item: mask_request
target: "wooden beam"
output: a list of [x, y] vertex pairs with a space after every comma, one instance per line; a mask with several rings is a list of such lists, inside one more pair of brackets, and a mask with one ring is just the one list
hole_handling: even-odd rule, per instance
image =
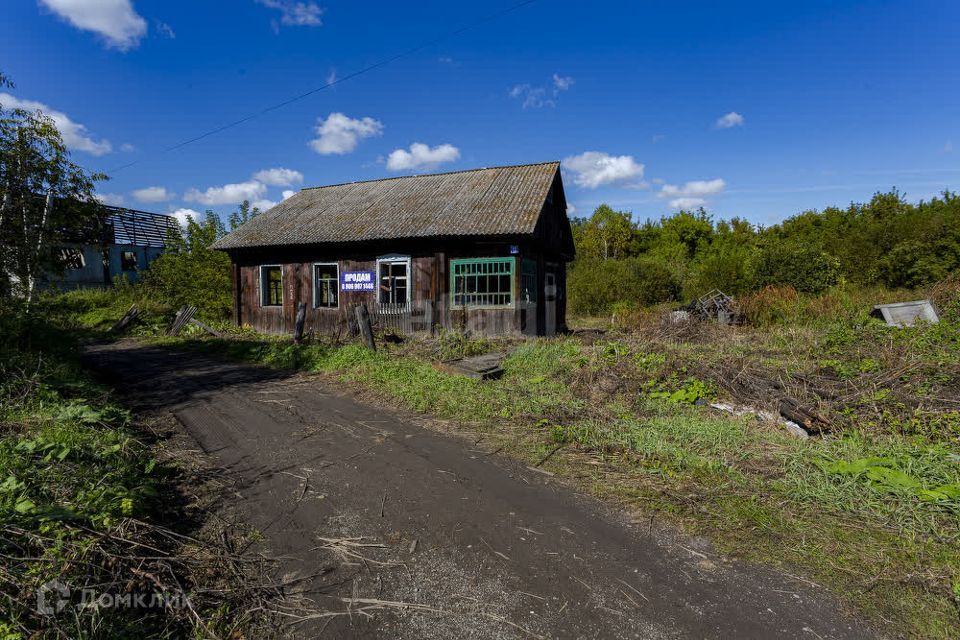
[[366, 346], [376, 352], [376, 348], [373, 336], [369, 312], [366, 305], [362, 303], [354, 307], [355, 314], [361, 336]]

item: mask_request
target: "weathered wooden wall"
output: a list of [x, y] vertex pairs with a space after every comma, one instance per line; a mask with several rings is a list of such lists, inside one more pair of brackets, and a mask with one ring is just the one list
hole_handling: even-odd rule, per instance
[[[313, 308], [313, 264], [318, 263], [337, 263], [341, 273], [349, 271], [376, 271], [376, 257], [394, 254], [411, 257], [411, 314], [398, 326], [411, 327], [416, 331], [428, 331], [434, 326], [466, 329], [479, 334], [494, 335], [535, 335], [542, 332], [544, 316], [543, 274], [547, 262], [558, 262], [557, 285], [562, 290], [565, 284], [564, 274], [566, 259], [558, 249], [544, 246], [543, 237], [401, 240], [352, 246], [280, 247], [268, 250], [233, 252], [235, 286], [236, 322], [270, 334], [292, 333], [298, 302], [308, 305], [304, 331], [328, 334], [348, 333], [352, 324], [351, 306], [364, 302], [376, 319], [379, 309], [376, 292], [340, 292], [338, 309]], [[451, 308], [449, 274], [449, 264], [452, 259], [478, 257], [516, 257], [513, 306], [504, 308]], [[261, 265], [281, 265], [283, 276], [283, 305], [279, 307], [261, 306], [259, 279]], [[539, 296], [536, 304], [522, 303], [519, 299], [522, 260], [525, 256], [537, 262]], [[558, 330], [564, 330], [562, 302], [558, 301], [556, 313]], [[562, 235], [553, 231], [551, 241], [558, 242]], [[556, 221], [555, 211], [549, 217]]]

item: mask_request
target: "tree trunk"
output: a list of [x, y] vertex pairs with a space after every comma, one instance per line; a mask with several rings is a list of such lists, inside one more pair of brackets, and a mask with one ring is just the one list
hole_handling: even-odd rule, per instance
[[31, 253], [28, 257], [27, 268], [28, 266], [26, 301], [28, 311], [33, 300], [38, 267], [42, 263], [40, 257], [42, 252], [45, 227], [51, 211], [53, 202], [53, 194], [52, 190], [48, 190], [45, 200], [43, 211], [36, 235], [36, 240], [30, 248]]

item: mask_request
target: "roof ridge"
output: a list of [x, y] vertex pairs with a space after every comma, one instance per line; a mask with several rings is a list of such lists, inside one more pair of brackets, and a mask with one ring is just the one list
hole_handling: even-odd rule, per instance
[[365, 180], [337, 183], [307, 187], [302, 187], [300, 191], [321, 189], [356, 184], [362, 184], [378, 182], [382, 182], [405, 179], [450, 175], [473, 172], [501, 169], [507, 169], [538, 166], [553, 164], [560, 165], [560, 160], [553, 160], [541, 162], [527, 163], [512, 165], [502, 165], [443, 172], [418, 174], [401, 176], [394, 176]]

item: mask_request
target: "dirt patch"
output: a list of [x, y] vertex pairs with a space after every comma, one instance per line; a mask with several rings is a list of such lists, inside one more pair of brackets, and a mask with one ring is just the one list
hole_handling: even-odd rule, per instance
[[286, 609], [289, 635], [344, 637], [765, 637], [874, 637], [874, 633], [844, 615], [827, 592], [765, 569], [722, 561], [703, 541], [628, 521], [598, 502], [574, 493], [547, 475], [422, 427], [405, 418], [349, 399], [315, 379], [132, 343], [94, 348], [88, 359], [97, 369], [127, 372], [118, 383], [130, 403], [173, 414], [224, 473], [238, 480], [232, 504], [257, 531], [260, 548], [273, 559], [278, 584], [305, 604], [300, 610]]

